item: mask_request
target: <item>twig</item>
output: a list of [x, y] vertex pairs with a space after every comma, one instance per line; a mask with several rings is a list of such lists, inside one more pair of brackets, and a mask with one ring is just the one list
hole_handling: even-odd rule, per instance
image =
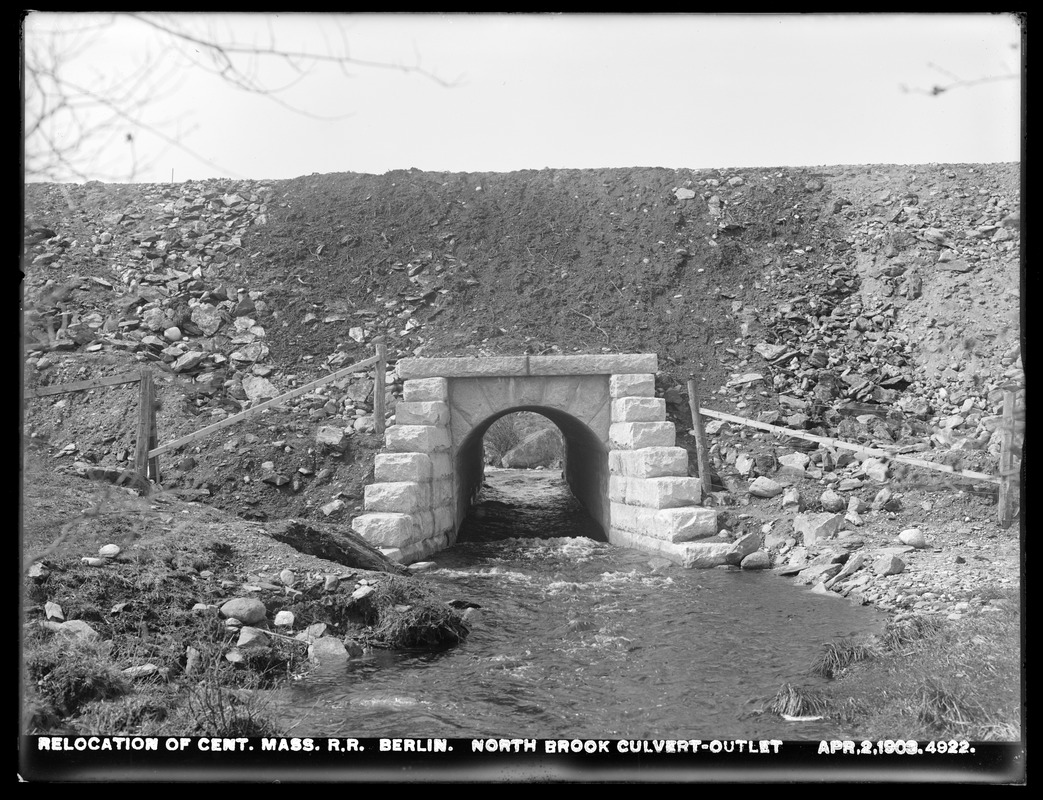
[[609, 334], [594, 321], [593, 318], [574, 309], [568, 308], [567, 310], [577, 314], [583, 317], [589, 321], [592, 327], [596, 328], [598, 330], [606, 336], [606, 338], [611, 338]]

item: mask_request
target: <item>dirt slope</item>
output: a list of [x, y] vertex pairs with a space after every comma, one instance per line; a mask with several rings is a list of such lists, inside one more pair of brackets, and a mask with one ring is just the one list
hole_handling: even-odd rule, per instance
[[[688, 446], [685, 380], [698, 374], [706, 406], [856, 441], [896, 445], [986, 471], [995, 470], [1000, 387], [1020, 381], [1020, 173], [1017, 164], [734, 170], [547, 170], [497, 174], [394, 173], [313, 175], [286, 181], [212, 181], [165, 185], [28, 185], [25, 202], [24, 315], [26, 389], [150, 367], [158, 383], [160, 442], [167, 441], [372, 354], [372, 341], [384, 336], [392, 360], [402, 356], [593, 352], [656, 352], [660, 358], [659, 386]], [[356, 513], [379, 438], [372, 433], [372, 380], [359, 374], [162, 459], [163, 484], [252, 519], [302, 516], [344, 524]], [[36, 465], [71, 474], [126, 467], [132, 455], [137, 398], [132, 387], [32, 399], [23, 408], [23, 433]], [[326, 423], [350, 430], [345, 449], [316, 443], [316, 429]], [[727, 473], [736, 455], [723, 434], [715, 450], [715, 467]]]

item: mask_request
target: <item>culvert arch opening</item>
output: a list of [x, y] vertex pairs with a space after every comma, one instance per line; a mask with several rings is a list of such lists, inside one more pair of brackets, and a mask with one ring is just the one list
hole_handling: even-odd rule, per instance
[[[609, 505], [608, 492], [608, 448], [588, 426], [571, 414], [552, 408], [525, 405], [507, 408], [482, 420], [459, 442], [454, 459], [457, 488], [457, 515], [462, 521], [457, 541], [465, 541], [477, 531], [476, 518], [484, 518], [506, 534], [513, 524], [519, 536], [556, 536], [579, 535], [608, 542]], [[469, 511], [476, 502], [482, 504], [469, 516]], [[534, 466], [544, 467], [526, 474]]]

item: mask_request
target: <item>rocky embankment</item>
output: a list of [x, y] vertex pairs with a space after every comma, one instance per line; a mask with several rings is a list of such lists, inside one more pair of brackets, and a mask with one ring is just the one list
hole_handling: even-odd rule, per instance
[[[1020, 348], [1020, 189], [1018, 165], [931, 165], [920, 167], [831, 167], [819, 172], [789, 170], [552, 172], [473, 176], [392, 173], [386, 176], [314, 176], [287, 182], [213, 181], [147, 186], [35, 186], [27, 193], [25, 274], [26, 390], [151, 366], [158, 378], [160, 435], [166, 442], [369, 356], [377, 336], [388, 342], [389, 356], [589, 351], [660, 352], [658, 388], [690, 449], [684, 375], [702, 375], [703, 406], [787, 428], [973, 471], [996, 472], [1003, 392], [1024, 382]], [[777, 564], [788, 570], [846, 534], [889, 546], [904, 529], [921, 528], [928, 546], [914, 551], [921, 562], [934, 549], [997, 537], [988, 491], [926, 471], [711, 420], [711, 463], [727, 489], [715, 502], [751, 519], [726, 522], [727, 534], [762, 532]], [[358, 509], [368, 454], [381, 445], [373, 433], [373, 374], [358, 373], [334, 381], [212, 442], [202, 441], [165, 462], [163, 483], [257, 520], [296, 515], [346, 523]], [[25, 410], [29, 444], [53, 465], [81, 475], [124, 469], [132, 459], [136, 396], [114, 392], [33, 400]], [[882, 602], [911, 608], [925, 595], [964, 595], [927, 590], [881, 594]], [[821, 514], [842, 520], [831, 536], [797, 516]], [[781, 520], [765, 532], [757, 508]], [[391, 380], [387, 399], [390, 420], [398, 386]]]

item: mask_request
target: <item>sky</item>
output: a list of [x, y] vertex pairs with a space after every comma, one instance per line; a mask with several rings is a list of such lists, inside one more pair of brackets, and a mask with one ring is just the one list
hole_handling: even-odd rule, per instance
[[[30, 12], [23, 23], [25, 180], [164, 182], [214, 178], [283, 179], [318, 173], [355, 172], [379, 174], [398, 169], [450, 172], [501, 172], [549, 168], [661, 167], [679, 169], [890, 164], [1015, 162], [1022, 160], [1022, 20], [1011, 14], [340, 14], [111, 14]], [[207, 43], [223, 45], [224, 62], [214, 59]]]

